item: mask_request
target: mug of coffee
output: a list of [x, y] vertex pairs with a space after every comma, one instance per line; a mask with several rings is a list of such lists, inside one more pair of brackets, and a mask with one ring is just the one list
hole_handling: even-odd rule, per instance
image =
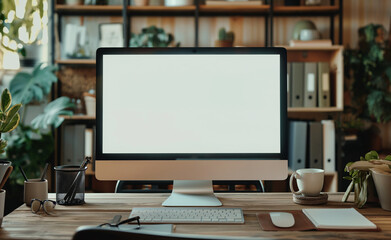
[[[311, 196], [309, 197], [319, 196], [321, 191], [323, 187], [324, 177], [324, 170], [322, 169], [317, 169], [311, 168], [309, 169], [301, 169], [297, 170], [291, 175], [290, 180], [290, 189], [294, 194], [299, 195], [301, 194], [305, 196]], [[295, 191], [293, 187], [293, 180], [296, 179], [297, 184], [299, 191]]]

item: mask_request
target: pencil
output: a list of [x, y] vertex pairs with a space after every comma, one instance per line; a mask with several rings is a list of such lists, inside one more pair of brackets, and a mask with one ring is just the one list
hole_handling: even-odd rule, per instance
[[26, 182], [28, 182], [27, 176], [26, 175], [21, 166], [19, 166], [19, 168]]
[[43, 171], [41, 175], [41, 176], [40, 180], [43, 181], [45, 179], [47, 170], [48, 168], [49, 163], [46, 163]]

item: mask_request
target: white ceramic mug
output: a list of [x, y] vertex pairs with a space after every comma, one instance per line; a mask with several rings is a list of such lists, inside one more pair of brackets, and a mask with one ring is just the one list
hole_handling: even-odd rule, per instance
[[[298, 195], [302, 194], [305, 196], [319, 196], [321, 191], [323, 187], [324, 177], [324, 170], [322, 169], [318, 169], [310, 168], [308, 169], [301, 169], [297, 170], [291, 175], [290, 180], [290, 189], [294, 194]], [[295, 191], [293, 187], [293, 180], [296, 179], [297, 184], [299, 191]]]
[[43, 180], [37, 179], [28, 179], [30, 180], [24, 182], [24, 201], [28, 207], [31, 203], [31, 200], [35, 198], [36, 199], [44, 200], [48, 199], [48, 183], [46, 179], [42, 181]]

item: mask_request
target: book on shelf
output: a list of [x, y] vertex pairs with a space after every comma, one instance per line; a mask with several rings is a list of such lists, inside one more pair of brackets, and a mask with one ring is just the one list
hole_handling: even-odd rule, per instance
[[251, 6], [262, 5], [264, 1], [260, 0], [244, 0], [246, 1], [240, 0], [233, 1], [231, 0], [206, 0], [205, 3], [205, 5], [209, 5], [228, 6]]
[[306, 41], [298, 40], [290, 40], [289, 45], [289, 46], [294, 47], [328, 47], [332, 46], [332, 43], [330, 39], [321, 39], [317, 40], [310, 40]]

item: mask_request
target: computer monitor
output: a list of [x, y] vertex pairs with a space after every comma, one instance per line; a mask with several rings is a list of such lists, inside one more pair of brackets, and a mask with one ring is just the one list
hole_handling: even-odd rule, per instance
[[96, 137], [96, 178], [102, 180], [175, 180], [172, 194], [162, 205], [167, 206], [218, 206], [222, 203], [213, 195], [212, 180], [281, 180], [287, 178], [287, 142], [286, 129], [287, 107], [286, 50], [282, 48], [101, 48], [97, 50], [97, 114]]

